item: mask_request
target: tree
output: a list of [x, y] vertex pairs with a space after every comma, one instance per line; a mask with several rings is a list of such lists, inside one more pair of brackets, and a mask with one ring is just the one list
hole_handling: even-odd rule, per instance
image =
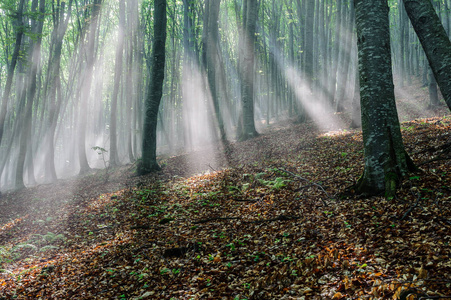
[[209, 88], [213, 103], [215, 118], [218, 124], [221, 141], [226, 141], [226, 135], [222, 113], [220, 109], [219, 91], [217, 81], [218, 81], [217, 74], [220, 68], [219, 63], [220, 63], [219, 56], [219, 34], [218, 27], [220, 4], [220, 0], [206, 0], [205, 5], [206, 16], [208, 14], [207, 24], [204, 24], [206, 35], [203, 45], [205, 54], [203, 55], [205, 68], [207, 69], [207, 76]]
[[[54, 144], [55, 138], [55, 134], [59, 114], [62, 103], [62, 97], [57, 97], [57, 89], [62, 89], [61, 88], [61, 77], [60, 79], [61, 60], [63, 49], [63, 40], [67, 30], [68, 24], [72, 14], [72, 0], [70, 0], [66, 8], [66, 3], [65, 2], [58, 4], [52, 9], [57, 12], [53, 19], [54, 27], [51, 37], [51, 44], [50, 49], [52, 50], [49, 56], [48, 64], [48, 68], [44, 91], [44, 96], [48, 101], [48, 116], [44, 142], [46, 143], [47, 147], [45, 158], [45, 169], [47, 180], [51, 182], [55, 181], [57, 178], [55, 164], [55, 148]], [[61, 94], [61, 90], [59, 90], [59, 94]]]
[[425, 52], [435, 78], [448, 107], [451, 111], [451, 43], [443, 26], [433, 7], [432, 3], [428, 0], [403, 0], [405, 8], [417, 35]]
[[239, 140], [245, 140], [257, 136], [258, 134], [255, 128], [254, 115], [254, 48], [256, 28], [257, 12], [257, 0], [245, 0], [245, 9], [243, 9], [243, 46], [244, 50], [242, 54], [242, 60], [240, 65], [242, 74], [241, 90], [242, 110], [242, 125], [238, 133]]
[[4, 125], [7, 113], [7, 106], [10, 94], [13, 81], [14, 74], [17, 62], [19, 57], [22, 40], [24, 33], [24, 27], [22, 18], [23, 14], [25, 0], [21, 0], [18, 6], [17, 12], [15, 12], [16, 18], [15, 22], [16, 24], [16, 29], [15, 46], [14, 51], [11, 58], [11, 62], [9, 65], [7, 76], [7, 80], [3, 91], [2, 102], [0, 110], [0, 145], [3, 137], [4, 129]]
[[385, 193], [386, 197], [392, 197], [401, 178], [409, 172], [415, 169], [414, 165], [404, 148], [395, 102], [394, 89], [391, 65], [391, 59], [389, 21], [388, 17], [389, 9], [386, 1], [374, 0], [356, 0], [355, 5], [359, 63], [362, 127], [364, 147], [364, 173], [355, 186], [357, 192], [366, 195], [376, 195]]
[[88, 101], [90, 96], [93, 79], [94, 67], [96, 55], [95, 49], [96, 45], [97, 30], [102, 4], [102, 0], [93, 0], [91, 21], [89, 25], [89, 31], [86, 44], [86, 62], [80, 96], [79, 111], [78, 142], [77, 140], [80, 174], [83, 174], [89, 171], [90, 169], [86, 153], [86, 135], [87, 127]]
[[163, 90], [165, 59], [166, 27], [167, 23], [166, 6], [166, 0], [155, 0], [154, 5], [154, 37], [152, 53], [151, 71], [146, 100], [145, 117], [144, 124], [142, 152], [142, 159], [138, 166], [138, 174], [143, 175], [154, 171], [161, 170], [156, 160], [156, 138], [158, 111], [162, 96]]
[[115, 68], [114, 80], [114, 84], [111, 102], [110, 127], [110, 165], [115, 166], [119, 165], [120, 161], [118, 154], [117, 141], [117, 106], [119, 91], [120, 84], [122, 75], [123, 63], [123, 59], [125, 27], [125, 5], [124, 1], [119, 1], [119, 18], [118, 39], [116, 47]]
[[[16, 188], [21, 188], [25, 187], [23, 175], [25, 163], [26, 153], [32, 142], [31, 138], [32, 132], [32, 109], [35, 98], [37, 86], [37, 76], [38, 66], [41, 55], [41, 50], [42, 34], [45, 10], [45, 0], [33, 0], [31, 13], [37, 15], [36, 19], [31, 19], [31, 33], [36, 36], [36, 41], [30, 40], [28, 54], [28, 62], [29, 66], [28, 77], [28, 87], [22, 96], [26, 101], [26, 107], [21, 117], [21, 123], [23, 124], [22, 131], [20, 135], [20, 141], [18, 161], [16, 171]], [[29, 176], [34, 180], [34, 173], [33, 176]], [[32, 159], [30, 159], [30, 164], [32, 165]], [[31, 151], [27, 153], [31, 156]], [[33, 172], [31, 168], [28, 172]]]

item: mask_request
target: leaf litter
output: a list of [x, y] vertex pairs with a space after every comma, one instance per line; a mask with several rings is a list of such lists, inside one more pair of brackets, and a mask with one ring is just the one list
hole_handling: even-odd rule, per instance
[[420, 299], [451, 298], [451, 189], [450, 116], [405, 121], [402, 125], [405, 146], [420, 170], [403, 180], [395, 198], [372, 197], [367, 199], [339, 197], [344, 190], [358, 180], [363, 171], [361, 133], [357, 131], [320, 132], [310, 123], [276, 127], [250, 141], [226, 145], [224, 151], [203, 151], [163, 159], [163, 172], [143, 177], [134, 177], [132, 165], [114, 169], [105, 184], [103, 171], [80, 178], [61, 181], [56, 185], [40, 186], [2, 196], [0, 240], [0, 299]]

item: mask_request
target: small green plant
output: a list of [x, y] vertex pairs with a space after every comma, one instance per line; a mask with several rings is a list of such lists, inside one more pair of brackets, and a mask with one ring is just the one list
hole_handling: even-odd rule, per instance
[[97, 152], [98, 155], [101, 156], [105, 169], [105, 183], [108, 182], [109, 178], [109, 173], [110, 165], [108, 160], [106, 160], [106, 153], [108, 152], [105, 148], [97, 146], [95, 146], [91, 148], [91, 149]]
[[226, 246], [231, 248], [230, 249], [231, 251], [235, 251], [236, 249], [235, 244], [233, 243], [229, 243], [231, 244], [227, 244]]
[[173, 269], [172, 272], [172, 274], [177, 275], [179, 274], [181, 270], [179, 269]]
[[278, 190], [286, 186], [287, 183], [291, 182], [291, 180], [284, 179], [280, 177], [278, 177], [274, 180], [267, 180], [259, 179], [259, 182], [264, 185], [269, 187], [274, 190]]
[[167, 268], [162, 268], [164, 269], [160, 270], [160, 275], [163, 275], [168, 273], [172, 271], [171, 270]]

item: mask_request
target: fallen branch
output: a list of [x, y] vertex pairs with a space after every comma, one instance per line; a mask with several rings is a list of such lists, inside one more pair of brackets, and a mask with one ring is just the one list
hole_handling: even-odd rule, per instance
[[196, 221], [193, 222], [193, 224], [198, 224], [207, 223], [211, 221], [220, 220], [225, 220], [242, 219], [239, 217], [215, 217], [213, 218], [203, 219]]
[[416, 202], [415, 203], [415, 204], [410, 206], [409, 208], [404, 214], [401, 218], [400, 221], [404, 220], [413, 210], [414, 209], [417, 207], [419, 202], [421, 198], [421, 194], [419, 193], [418, 193]]
[[295, 219], [299, 219], [302, 217], [294, 216], [280, 215], [276, 217], [276, 218], [259, 220], [253, 221], [244, 222], [242, 223], [249, 224], [256, 224], [269, 222], [278, 221], [286, 221]]
[[420, 166], [431, 163], [432, 162], [438, 161], [449, 160], [451, 159], [451, 157], [444, 157], [438, 156], [438, 157], [431, 159], [427, 161], [423, 162], [417, 165]]
[[[301, 180], [306, 181], [310, 183], [310, 185], [298, 188], [298, 190], [299, 190], [313, 186], [315, 186], [321, 189], [326, 195], [329, 199], [332, 199], [325, 189], [319, 184], [311, 181], [285, 169], [281, 169], [277, 168], [278, 170], [286, 173], [292, 176]], [[327, 208], [328, 206], [328, 205], [324, 199], [320, 198], [323, 203]]]
[[242, 202], [255, 202], [253, 203], [260, 201], [257, 199], [232, 199], [233, 201]]
[[138, 229], [145, 229], [145, 230], [157, 228], [154, 226], [142, 225], [138, 225], [136, 226], [131, 226], [130, 228], [131, 230]]

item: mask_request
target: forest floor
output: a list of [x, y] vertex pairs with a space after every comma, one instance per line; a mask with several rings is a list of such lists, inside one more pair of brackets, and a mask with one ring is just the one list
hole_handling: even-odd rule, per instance
[[403, 111], [404, 103], [399, 103], [403, 121], [402, 128], [406, 149], [420, 169], [403, 180], [395, 197], [391, 200], [380, 197], [343, 199], [338, 196], [359, 178], [363, 170], [363, 156], [361, 132], [352, 130], [320, 131], [313, 123], [295, 124], [288, 122], [271, 127], [258, 137], [249, 141], [230, 144], [225, 151], [203, 151], [162, 159], [162, 172], [136, 178], [133, 165], [95, 172], [80, 178], [61, 180], [56, 183], [4, 194], [0, 200], [0, 299], [397, 299], [408, 295], [402, 291], [411, 290], [410, 299], [439, 299], [451, 299], [451, 118], [445, 106], [432, 111], [424, 109]]

